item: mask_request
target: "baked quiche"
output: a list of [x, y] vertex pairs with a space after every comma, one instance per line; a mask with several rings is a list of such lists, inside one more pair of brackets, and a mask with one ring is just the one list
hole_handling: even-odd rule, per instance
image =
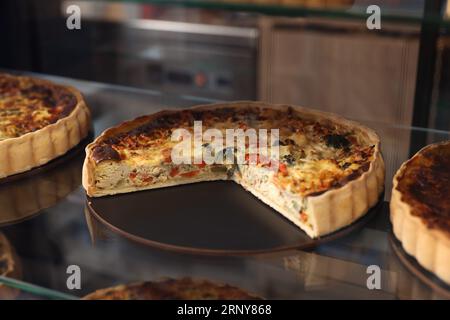
[[390, 216], [396, 238], [401, 242], [405, 251], [416, 258], [418, 263], [450, 285], [450, 141], [445, 141], [427, 146], [421, 150], [410, 159], [403, 164], [394, 177], [392, 195], [390, 206]]
[[44, 80], [27, 77], [15, 76], [7, 74], [0, 74], [0, 178], [23, 172], [35, 167], [42, 165], [63, 154], [76, 145], [87, 135], [90, 127], [90, 113], [80, 93], [72, 88], [55, 84]]
[[216, 283], [206, 280], [197, 280], [189, 278], [183, 278], [181, 279], [170, 279], [154, 282], [143, 282], [124, 285], [98, 290], [84, 297], [85, 300], [260, 300], [261, 298], [250, 294], [239, 288], [229, 285]]
[[[311, 237], [318, 237], [332, 232], [350, 224], [361, 216], [376, 203], [383, 190], [384, 182], [384, 163], [381, 155], [379, 138], [372, 130], [353, 122], [334, 115], [287, 105], [272, 105], [259, 102], [237, 102], [202, 106], [183, 110], [163, 111], [152, 115], [140, 117], [107, 130], [86, 148], [86, 157], [83, 170], [83, 185], [89, 197], [96, 197], [196, 182], [222, 179], [235, 181], [302, 229]], [[205, 139], [210, 128], [226, 137], [229, 132], [265, 129], [266, 135], [260, 134], [256, 143], [258, 148], [246, 138], [245, 147], [231, 147], [227, 144], [217, 144], [215, 138]], [[180, 163], [173, 159], [175, 149], [183, 142], [186, 135], [191, 135], [192, 140], [201, 135], [201, 144], [185, 145], [190, 150], [193, 161]], [[196, 161], [198, 154], [216, 157], [219, 161]], [[199, 121], [202, 126], [200, 133], [194, 128]], [[179, 128], [184, 130], [180, 142]]]

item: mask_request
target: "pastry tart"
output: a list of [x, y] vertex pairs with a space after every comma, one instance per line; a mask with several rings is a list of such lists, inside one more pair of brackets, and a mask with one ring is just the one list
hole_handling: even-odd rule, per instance
[[[126, 122], [107, 130], [86, 148], [86, 157], [83, 170], [83, 185], [89, 196], [96, 197], [203, 181], [220, 180], [233, 180], [302, 229], [311, 237], [318, 237], [330, 233], [350, 224], [364, 214], [377, 202], [384, 187], [384, 164], [380, 149], [380, 141], [375, 132], [361, 125], [335, 115], [287, 105], [273, 105], [260, 102], [237, 102], [202, 106], [190, 109], [165, 111]], [[206, 134], [213, 132], [224, 137], [231, 131], [256, 132], [262, 128], [268, 135], [260, 134], [259, 146], [267, 146], [267, 152], [251, 149], [251, 142], [245, 147], [228, 147], [206, 138]], [[180, 146], [180, 142], [172, 136], [181, 128], [187, 137], [184, 141], [193, 158], [207, 154], [214, 156], [221, 161], [197, 161], [175, 163], [173, 153]], [[190, 146], [191, 133], [193, 138], [204, 135], [201, 141], [195, 148], [195, 142]], [[273, 150], [278, 150], [276, 158], [267, 159]], [[197, 132], [195, 126], [199, 121], [203, 128]], [[223, 161], [230, 153], [232, 161]], [[278, 132], [278, 137], [272, 136], [272, 132]]]
[[440, 278], [446, 283], [450, 285], [450, 141], [446, 141], [427, 146], [414, 155], [411, 159], [405, 162], [397, 172], [393, 180], [393, 187], [390, 205], [390, 216], [395, 236], [402, 244], [405, 251], [416, 259], [420, 265]]
[[20, 173], [45, 164], [58, 156], [62, 155], [75, 146], [87, 135], [90, 128], [90, 113], [79, 91], [70, 87], [55, 84], [49, 81], [27, 77], [15, 76], [7, 74], [0, 74], [0, 178]]

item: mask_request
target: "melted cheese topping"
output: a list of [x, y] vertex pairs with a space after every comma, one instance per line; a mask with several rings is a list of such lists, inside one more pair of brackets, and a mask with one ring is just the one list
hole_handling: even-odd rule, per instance
[[450, 141], [446, 141], [437, 144], [431, 145], [421, 151], [408, 162], [398, 179], [397, 189], [402, 193], [402, 200], [409, 204], [412, 209], [411, 213], [416, 216], [421, 218], [424, 223], [430, 228], [444, 231], [450, 234]]
[[53, 123], [70, 113], [76, 104], [76, 98], [70, 91], [62, 87], [24, 77], [16, 77], [4, 74], [0, 74], [0, 141], [5, 139], [18, 137], [23, 135], [43, 128], [48, 125]]
[[[138, 127], [114, 137], [99, 141], [96, 147], [107, 146], [116, 157], [103, 158], [99, 155], [97, 161], [108, 159], [119, 160], [131, 167], [143, 165], [165, 167], [171, 177], [183, 175], [187, 178], [205, 172], [210, 172], [212, 165], [185, 165], [176, 167], [171, 161], [171, 150], [178, 141], [171, 141], [172, 132], [178, 128], [184, 128], [193, 135], [193, 125], [195, 120], [202, 120], [202, 131], [212, 128], [221, 131], [225, 144], [226, 129], [267, 129], [270, 136], [270, 129], [279, 129], [280, 136], [278, 141], [271, 141], [268, 147], [269, 154], [273, 145], [279, 144], [278, 171], [260, 179], [269, 179], [281, 189], [299, 195], [317, 194], [334, 187], [338, 187], [359, 176], [367, 170], [374, 155], [374, 146], [367, 143], [362, 133], [353, 128], [335, 124], [329, 121], [320, 121], [305, 118], [291, 110], [283, 111], [267, 108], [253, 108], [242, 109], [227, 108], [204, 111], [186, 110], [163, 115]], [[271, 166], [261, 160], [256, 166]], [[211, 144], [205, 143], [201, 148], [208, 148]], [[246, 157], [250, 156], [246, 148]], [[191, 148], [195, 147], [192, 141]]]

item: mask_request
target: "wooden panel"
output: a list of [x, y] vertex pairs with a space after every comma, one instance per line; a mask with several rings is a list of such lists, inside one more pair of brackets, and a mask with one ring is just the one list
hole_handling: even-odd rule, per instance
[[418, 53], [418, 39], [410, 36], [405, 37], [377, 36], [369, 32], [333, 32], [302, 28], [282, 28], [266, 28], [263, 32], [262, 65], [260, 72], [262, 80], [260, 84], [260, 98], [271, 102], [299, 104], [341, 114], [354, 119], [398, 123], [407, 125], [411, 122]]

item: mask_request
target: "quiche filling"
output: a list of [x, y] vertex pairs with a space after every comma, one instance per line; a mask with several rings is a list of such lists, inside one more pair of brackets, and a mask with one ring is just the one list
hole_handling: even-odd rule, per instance
[[[209, 110], [187, 110], [166, 112], [149, 121], [136, 119], [140, 124], [129, 129], [110, 136], [100, 137], [91, 147], [91, 157], [95, 164], [93, 183], [97, 191], [89, 196], [99, 196], [201, 181], [218, 180], [234, 180], [263, 201], [282, 212], [285, 216], [308, 232], [313, 234], [314, 224], [309, 217], [307, 197], [319, 195], [330, 189], [338, 188], [357, 178], [367, 171], [374, 158], [375, 146], [360, 128], [338, 124], [326, 119], [318, 120], [311, 117], [303, 116], [289, 108], [285, 110], [254, 106], [243, 109], [228, 107]], [[194, 135], [194, 121], [202, 121], [203, 130], [217, 129], [225, 135], [227, 129], [279, 129], [278, 139], [268, 143], [267, 154], [256, 154], [246, 145], [244, 162], [201, 164], [175, 164], [171, 158], [172, 150], [178, 142], [171, 139], [174, 130], [182, 128]], [[218, 151], [218, 157], [231, 152], [236, 161], [237, 151], [229, 148]], [[269, 161], [262, 161], [276, 147], [278, 151], [278, 157]], [[202, 154], [211, 146], [211, 142], [202, 143]], [[252, 164], [248, 161], [251, 156], [256, 156], [257, 162]], [[276, 164], [274, 171], [272, 163]]]
[[49, 125], [68, 115], [75, 108], [77, 101], [75, 96], [68, 90], [61, 86], [54, 85], [50, 86], [42, 85], [37, 83], [30, 78], [22, 77], [16, 77], [5, 74], [0, 74], [0, 141], [11, 138], [19, 137], [27, 133], [36, 131]]

